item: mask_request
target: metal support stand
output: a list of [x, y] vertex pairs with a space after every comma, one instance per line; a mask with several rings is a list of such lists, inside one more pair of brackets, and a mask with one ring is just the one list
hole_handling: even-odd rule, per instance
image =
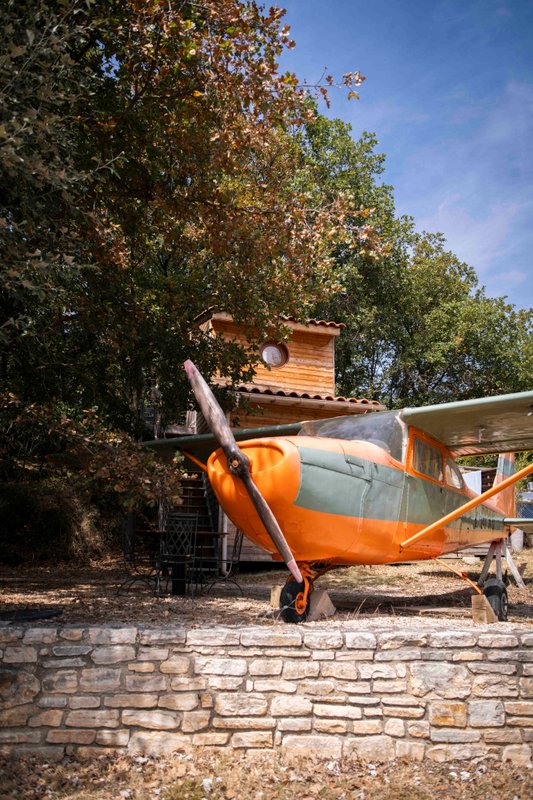
[[503, 580], [502, 563], [502, 554], [504, 555], [508, 568], [512, 575], [516, 583], [519, 588], [526, 588], [523, 580], [515, 564], [507, 544], [507, 540], [501, 539], [491, 543], [486, 557], [483, 566], [478, 582], [481, 587], [485, 583], [493, 558], [496, 557], [496, 576], [499, 580]]

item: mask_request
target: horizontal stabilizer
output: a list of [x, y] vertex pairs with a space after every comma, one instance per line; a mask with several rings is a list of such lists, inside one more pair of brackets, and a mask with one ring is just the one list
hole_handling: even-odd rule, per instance
[[533, 533], [533, 518], [504, 518], [504, 524], [512, 526], [518, 528], [526, 533]]

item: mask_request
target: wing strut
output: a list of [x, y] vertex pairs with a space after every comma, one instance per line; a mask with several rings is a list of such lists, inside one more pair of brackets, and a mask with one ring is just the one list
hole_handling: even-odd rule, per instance
[[476, 507], [497, 494], [533, 472], [533, 463], [514, 474], [508, 477], [500, 483], [474, 498], [470, 500], [452, 512], [427, 526], [420, 531], [403, 542], [400, 546], [400, 550], [407, 549], [417, 542], [433, 533], [434, 531], [447, 525], [470, 510]]

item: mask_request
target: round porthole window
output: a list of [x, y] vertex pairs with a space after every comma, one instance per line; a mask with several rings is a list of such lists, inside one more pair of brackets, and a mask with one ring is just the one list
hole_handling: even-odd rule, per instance
[[273, 368], [282, 367], [288, 360], [288, 350], [284, 344], [276, 343], [268, 343], [262, 346], [260, 353], [261, 358], [265, 364]]

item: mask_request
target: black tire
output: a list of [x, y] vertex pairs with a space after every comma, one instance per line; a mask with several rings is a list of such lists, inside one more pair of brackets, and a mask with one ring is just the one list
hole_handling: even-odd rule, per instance
[[499, 621], [507, 621], [508, 615], [508, 597], [506, 588], [504, 582], [497, 579], [491, 579], [485, 583], [483, 592], [497, 617]]
[[307, 602], [305, 611], [300, 614], [295, 608], [295, 602], [297, 595], [304, 591], [305, 586], [304, 582], [298, 582], [291, 577], [283, 587], [280, 596], [280, 613], [281, 617], [285, 622], [292, 623], [298, 623], [306, 621], [308, 616], [310, 605], [310, 591], [308, 594]]

